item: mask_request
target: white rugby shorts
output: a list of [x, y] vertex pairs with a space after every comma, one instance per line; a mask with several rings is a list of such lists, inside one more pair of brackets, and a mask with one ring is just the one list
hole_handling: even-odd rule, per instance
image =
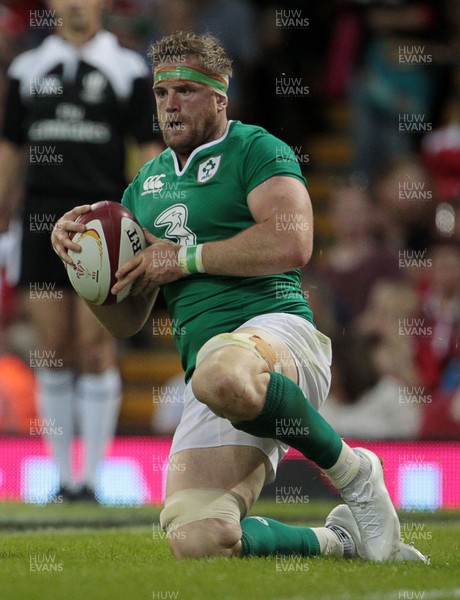
[[[282, 340], [292, 352], [299, 375], [299, 386], [315, 408], [319, 409], [326, 399], [331, 384], [331, 361], [332, 355], [330, 338], [319, 332], [309, 321], [298, 316], [285, 313], [271, 313], [252, 318], [239, 327], [251, 326], [263, 329]], [[184, 407], [181, 419], [174, 435], [170, 454], [194, 448], [209, 448], [229, 445], [257, 447], [269, 458], [272, 468], [266, 479], [266, 484], [271, 483], [275, 478], [278, 464], [288, 449], [288, 446], [274, 439], [256, 437], [234, 428], [228, 420], [217, 416], [205, 405], [195, 398], [190, 381], [186, 387], [184, 395]]]

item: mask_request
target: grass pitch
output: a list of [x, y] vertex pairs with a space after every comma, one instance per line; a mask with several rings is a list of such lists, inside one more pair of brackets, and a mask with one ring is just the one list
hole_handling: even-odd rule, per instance
[[[56, 506], [37, 506], [17, 504], [2, 504], [0, 511], [0, 600], [271, 600], [448, 600], [460, 599], [460, 513], [444, 511], [432, 513], [400, 512], [403, 535], [423, 552], [431, 555], [431, 565], [416, 563], [389, 563], [375, 564], [363, 562], [301, 557], [233, 559], [216, 558], [201, 560], [176, 561], [171, 557], [163, 533], [158, 530], [159, 509], [155, 507], [129, 508], [110, 508], [80, 504]], [[331, 505], [327, 503], [311, 503], [307, 505], [282, 505], [260, 500], [252, 513], [284, 520], [294, 524], [322, 525]]]

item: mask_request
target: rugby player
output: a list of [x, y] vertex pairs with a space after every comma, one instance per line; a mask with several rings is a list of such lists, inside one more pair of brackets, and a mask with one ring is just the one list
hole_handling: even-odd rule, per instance
[[[407, 559], [406, 545], [400, 546], [400, 523], [387, 491], [379, 459], [367, 449], [351, 449], [318, 413], [330, 387], [331, 341], [314, 327], [313, 316], [299, 284], [299, 269], [309, 261], [312, 252], [313, 222], [311, 202], [296, 158], [290, 147], [261, 128], [226, 119], [227, 91], [232, 65], [217, 39], [178, 31], [153, 45], [154, 88], [160, 124], [167, 149], [141, 169], [124, 194], [122, 203], [132, 210], [144, 228], [150, 246], [119, 269], [113, 294], [135, 280], [134, 292], [120, 304], [91, 309], [113, 335], [130, 336], [142, 327], [149, 315], [160, 286], [164, 294], [182, 358], [187, 382], [183, 415], [173, 439], [170, 460], [184, 468], [169, 470], [165, 505], [160, 519], [175, 557], [294, 555], [358, 556], [374, 561]], [[265, 517], [246, 517], [265, 484], [274, 480], [278, 463], [290, 445], [318, 465], [340, 492], [346, 504], [337, 506], [327, 517], [325, 528], [293, 527]], [[63, 215], [52, 235], [54, 250], [69, 264], [68, 248], [79, 249], [67, 233], [85, 230], [74, 219], [91, 208], [84, 204]]]

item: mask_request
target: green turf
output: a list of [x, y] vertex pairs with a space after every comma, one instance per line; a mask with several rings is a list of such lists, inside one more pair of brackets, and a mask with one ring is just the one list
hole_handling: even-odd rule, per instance
[[[460, 513], [400, 513], [403, 531], [423, 551], [432, 555], [431, 566], [413, 563], [393, 563], [377, 564], [319, 558], [279, 559], [220, 559], [175, 561], [170, 554], [162, 534], [157, 530], [158, 508], [115, 509], [77, 504], [68, 506], [37, 506], [8, 504], [0, 506], [0, 600], [169, 600], [387, 600], [451, 600], [460, 597]], [[320, 525], [331, 506], [327, 504], [285, 506], [265, 501], [258, 503], [255, 513], [296, 522], [304, 521], [314, 525]]]

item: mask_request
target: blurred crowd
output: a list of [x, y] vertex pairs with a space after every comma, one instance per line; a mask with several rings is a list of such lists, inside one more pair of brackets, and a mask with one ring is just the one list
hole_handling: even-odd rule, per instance
[[[260, 125], [308, 155], [311, 138], [331, 131], [327, 108], [338, 103], [345, 106], [349, 117], [349, 142], [354, 159], [346, 172], [327, 174], [339, 184], [333, 186], [326, 208], [331, 235], [317, 237], [314, 259], [303, 271], [304, 290], [314, 311], [316, 325], [333, 340], [333, 385], [324, 413], [341, 435], [367, 438], [460, 439], [460, 3], [456, 0], [332, 0], [321, 2], [275, 2], [264, 0], [111, 0], [105, 25], [126, 45], [145, 56], [151, 41], [177, 29], [216, 33], [234, 61], [234, 77], [230, 90], [230, 117]], [[17, 230], [14, 208], [20, 195], [20, 186], [12, 192], [10, 225], [0, 237], [0, 407], [9, 382], [2, 378], [1, 360], [12, 360], [7, 351], [22, 338], [21, 313], [15, 302]], [[31, 26], [31, 16], [47, 9], [40, 0], [0, 1], [0, 107], [9, 63], [18, 53], [37, 45], [49, 30]], [[278, 80], [299, 82], [308, 95], [278, 94]], [[304, 169], [307, 177], [322, 166], [315, 160]], [[15, 326], [14, 342], [5, 335]], [[0, 411], [0, 431], [7, 429]]]

